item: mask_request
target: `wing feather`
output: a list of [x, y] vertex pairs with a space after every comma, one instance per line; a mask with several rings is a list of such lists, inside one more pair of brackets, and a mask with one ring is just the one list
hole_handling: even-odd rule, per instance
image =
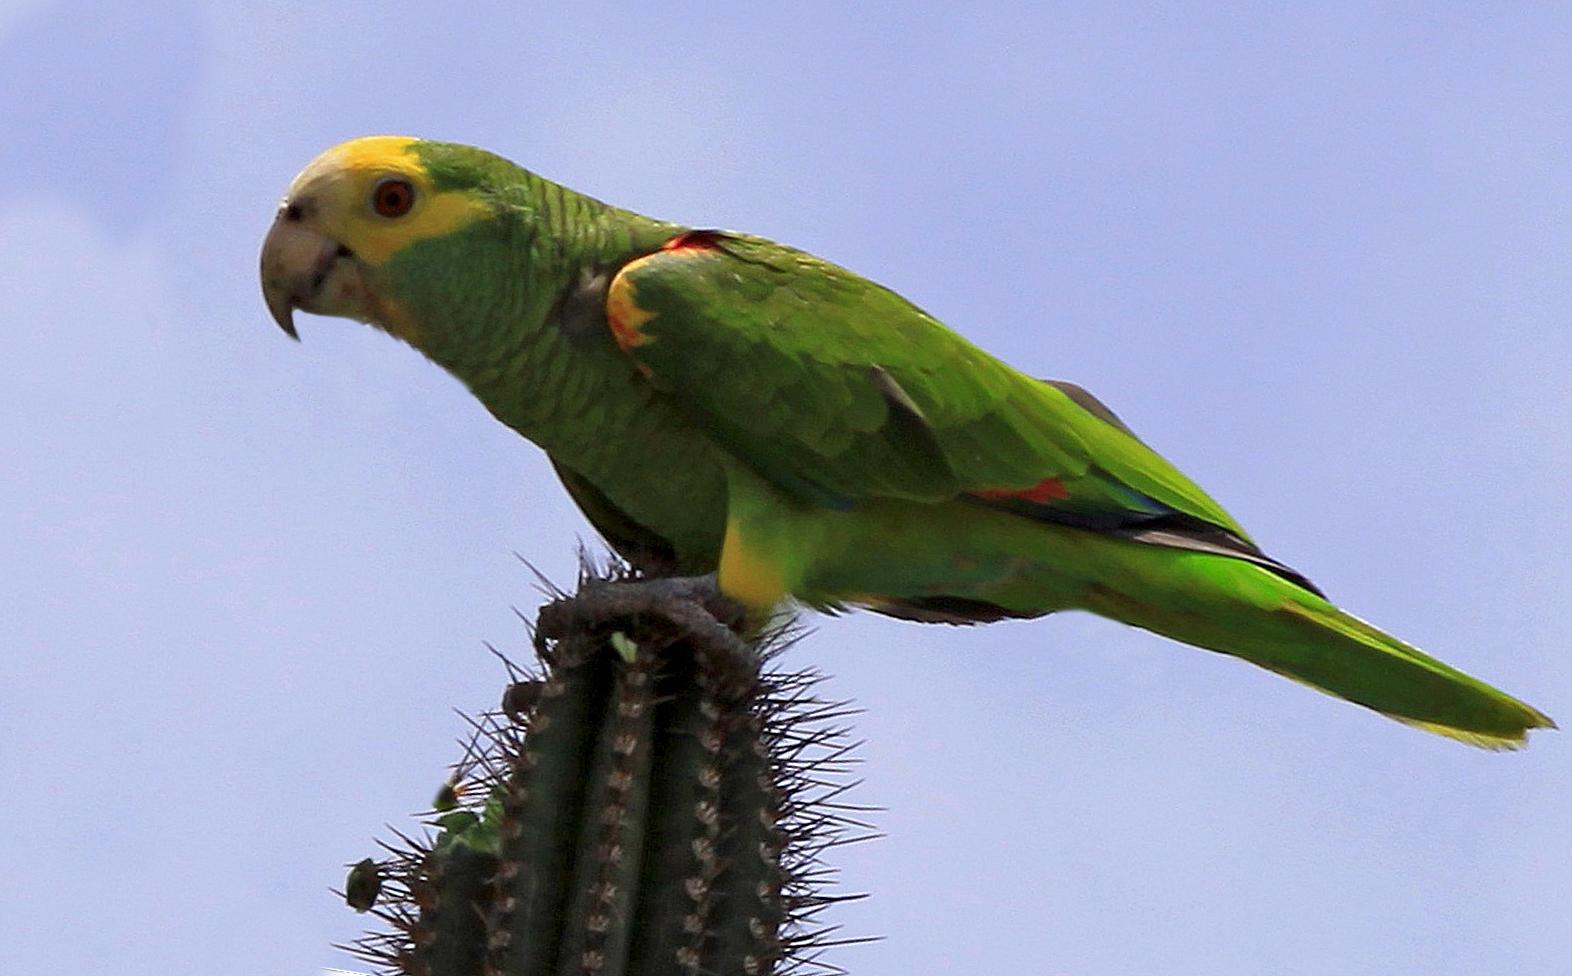
[[892, 291], [798, 250], [757, 238], [709, 231], [691, 233], [624, 266], [611, 281], [608, 300], [614, 333], [651, 382], [671, 396], [725, 448], [791, 495], [846, 507], [865, 497], [894, 497], [934, 502], [987, 492], [986, 504], [1018, 491], [1021, 502], [1047, 479], [1057, 479], [1069, 496], [1029, 502], [1041, 517], [1106, 523], [1110, 529], [1172, 516], [1221, 531], [1254, 550], [1243, 530], [1213, 499], [1136, 437], [1101, 403], [1073, 384], [1038, 381], [995, 359]]

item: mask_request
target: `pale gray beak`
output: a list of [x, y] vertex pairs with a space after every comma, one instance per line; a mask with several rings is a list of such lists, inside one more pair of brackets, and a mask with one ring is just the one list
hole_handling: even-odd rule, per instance
[[325, 282], [341, 259], [353, 259], [353, 252], [309, 226], [304, 217], [309, 209], [296, 201], [282, 206], [263, 243], [260, 259], [260, 271], [262, 292], [270, 315], [285, 333], [298, 341], [299, 337], [293, 322], [293, 312], [297, 307], [314, 312]]

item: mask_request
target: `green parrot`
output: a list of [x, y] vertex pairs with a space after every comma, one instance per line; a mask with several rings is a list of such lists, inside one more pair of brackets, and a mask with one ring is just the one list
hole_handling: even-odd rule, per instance
[[761, 612], [791, 599], [816, 608], [862, 607], [909, 620], [963, 624], [1081, 609], [1253, 663], [1414, 726], [1488, 748], [1521, 746], [1529, 729], [1554, 726], [1543, 713], [1338, 609], [1303, 575], [1264, 554], [1234, 518], [1081, 387], [1029, 377], [989, 355], [896, 293], [815, 256], [758, 237], [656, 221], [573, 192], [480, 148], [385, 135], [346, 142], [314, 159], [291, 184], [262, 248], [261, 283], [270, 314], [293, 337], [293, 310], [363, 320], [410, 344], [462, 381], [496, 418], [545, 450], [574, 500], [612, 547], [653, 577], [711, 576], [720, 593]]

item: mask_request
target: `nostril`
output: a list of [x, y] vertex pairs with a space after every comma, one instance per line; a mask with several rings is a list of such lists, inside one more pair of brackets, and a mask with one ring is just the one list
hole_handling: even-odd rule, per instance
[[343, 244], [339, 244], [336, 251], [336, 256], [340, 258], [350, 258], [354, 257], [354, 252], [350, 248]]
[[291, 202], [284, 208], [283, 217], [287, 222], [298, 222], [303, 219], [304, 213], [303, 208], [297, 203]]

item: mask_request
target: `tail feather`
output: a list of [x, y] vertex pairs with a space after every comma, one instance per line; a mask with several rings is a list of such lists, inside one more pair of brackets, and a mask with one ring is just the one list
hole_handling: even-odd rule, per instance
[[1319, 690], [1372, 709], [1406, 724], [1483, 748], [1508, 749], [1523, 747], [1530, 729], [1556, 727], [1553, 721], [1540, 711], [1341, 610], [1319, 596], [1249, 563], [1224, 557], [1198, 556], [1185, 560], [1185, 570], [1164, 580], [1168, 587], [1143, 587], [1141, 599], [1096, 587], [1088, 609], [1196, 646], [1234, 655]]
[[[1290, 606], [1288, 612], [1299, 616], [1311, 626], [1311, 640], [1324, 640], [1347, 649], [1348, 656], [1368, 657], [1371, 669], [1383, 677], [1389, 672], [1399, 694], [1369, 694], [1375, 702], [1386, 701], [1387, 707], [1372, 703], [1368, 705], [1396, 720], [1414, 727], [1486, 749], [1517, 749], [1526, 745], [1528, 730], [1557, 727], [1546, 714], [1476, 678], [1450, 666], [1362, 620], [1328, 603], [1320, 607]], [[1426, 676], [1415, 681], [1416, 673]]]

